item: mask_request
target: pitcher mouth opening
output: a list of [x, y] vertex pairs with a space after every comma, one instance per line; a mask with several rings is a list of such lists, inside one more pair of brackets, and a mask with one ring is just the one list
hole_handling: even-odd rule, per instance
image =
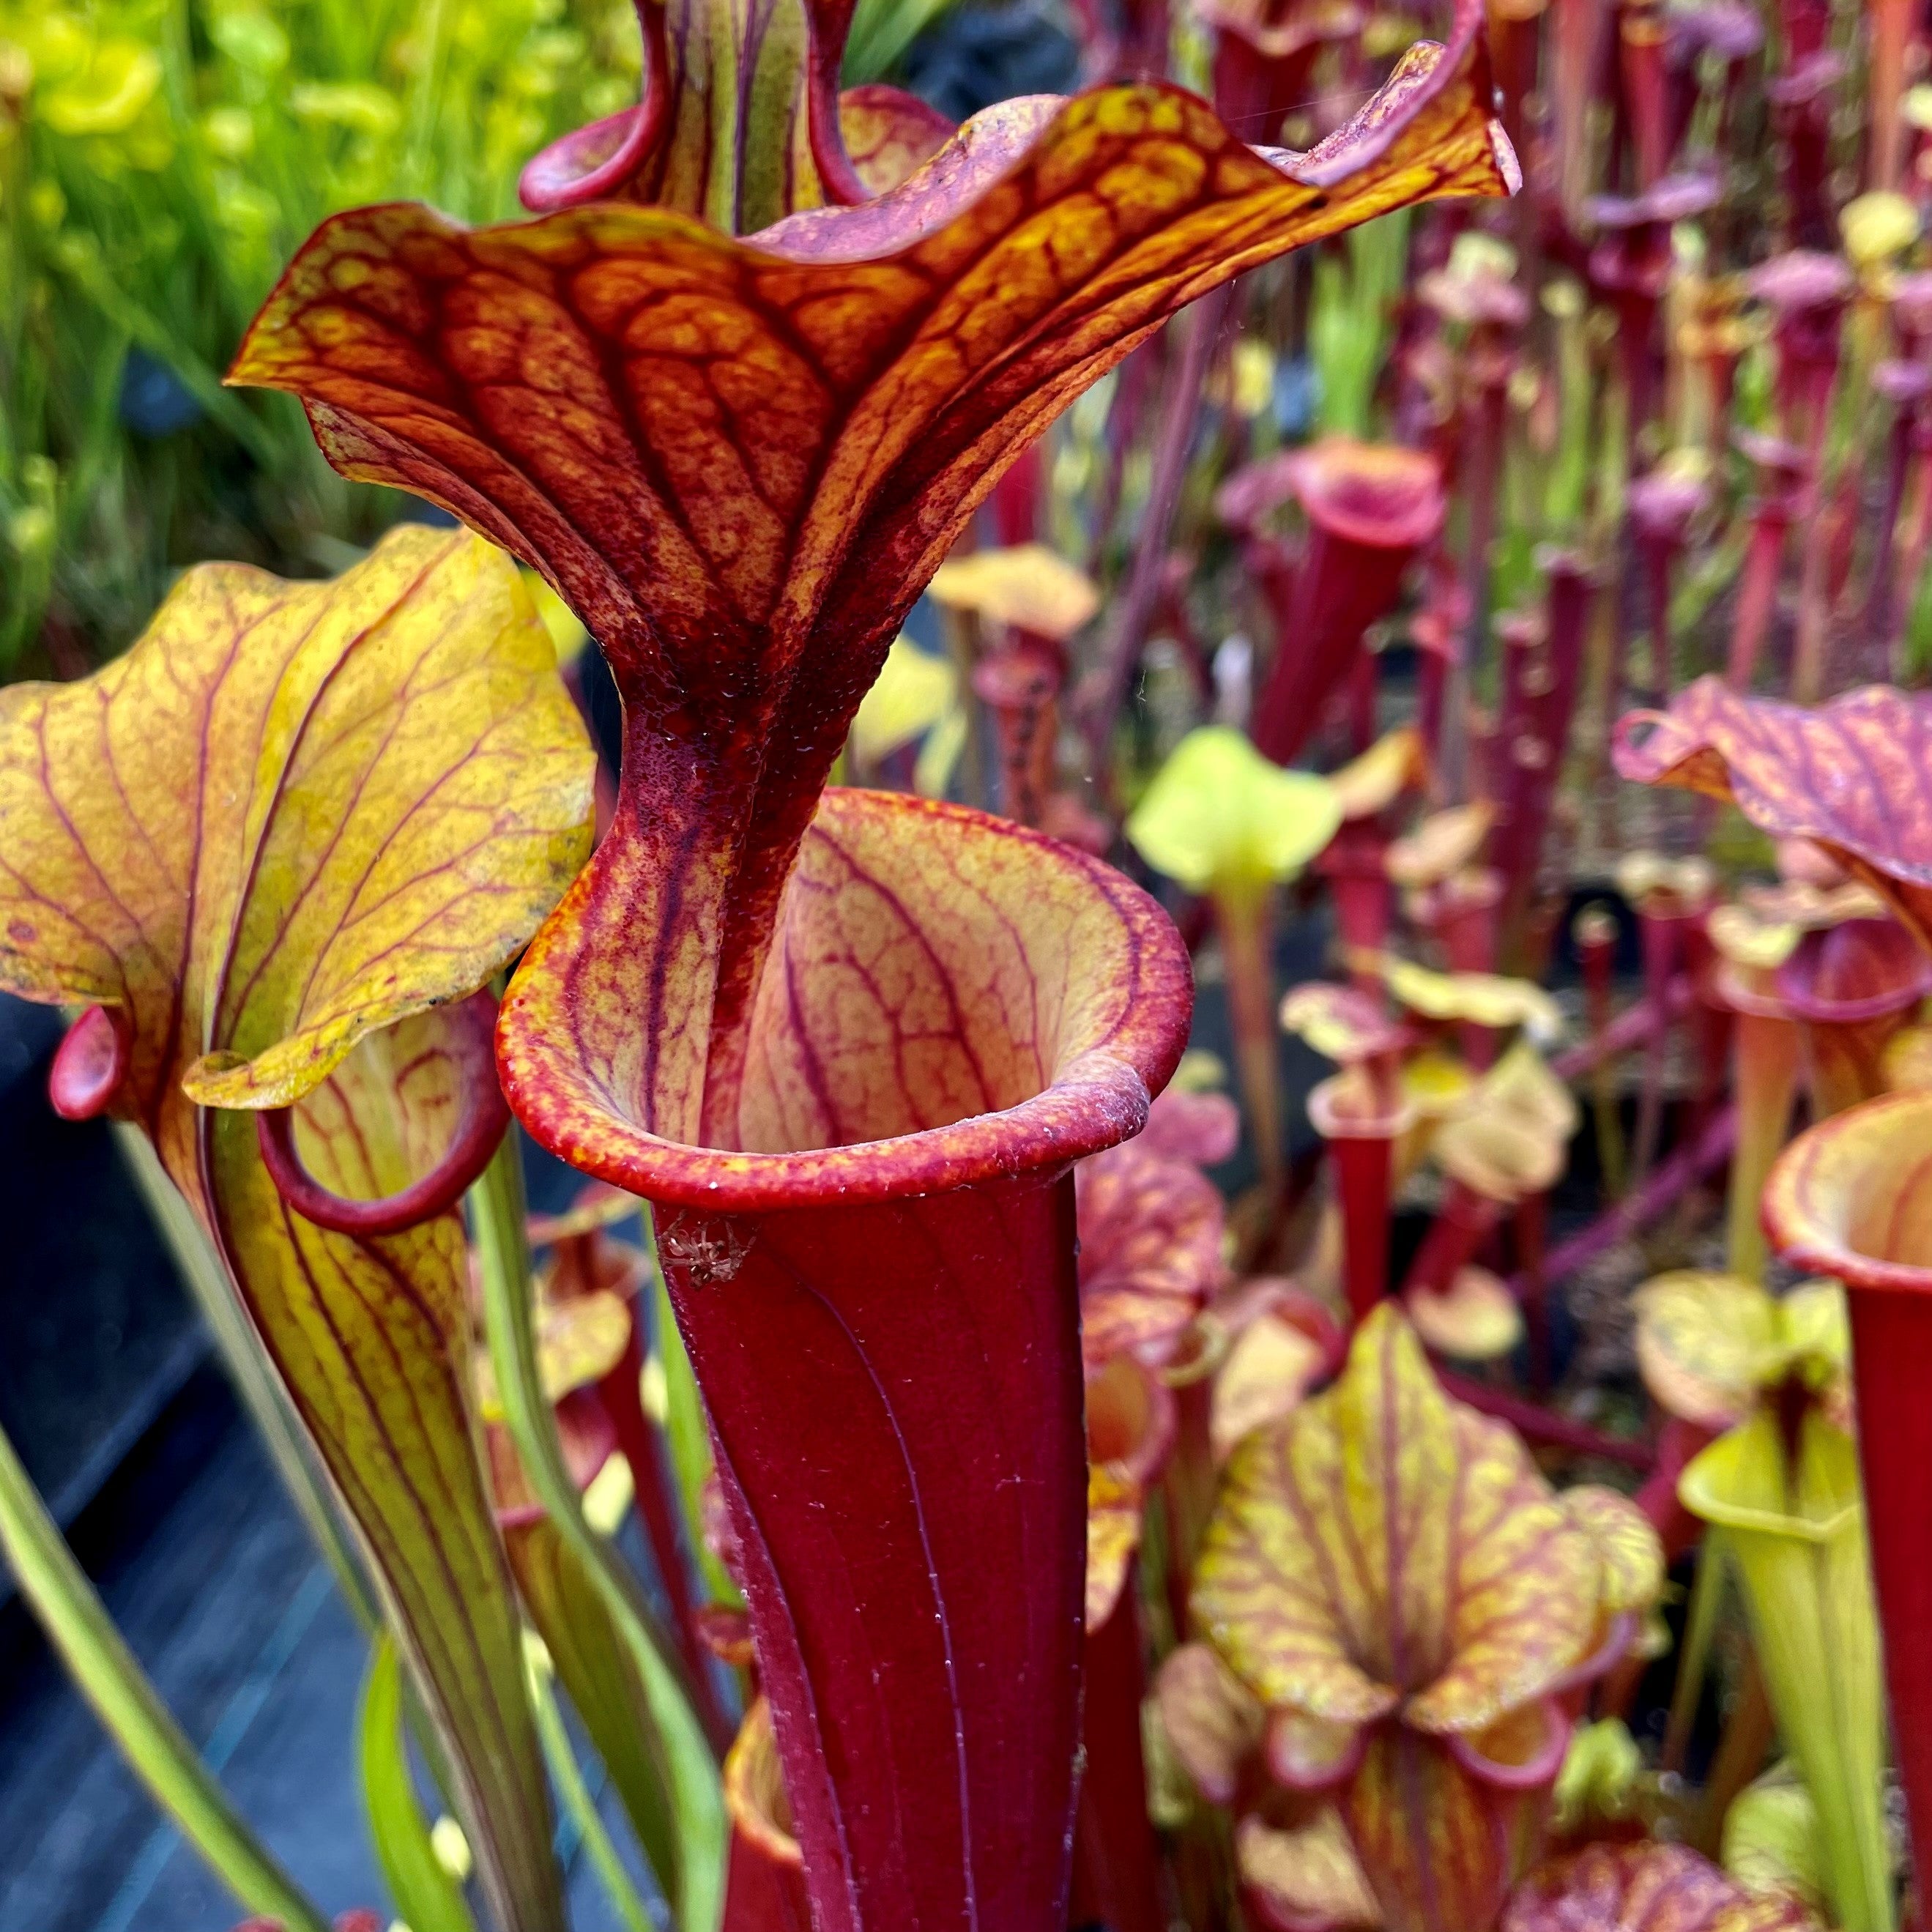
[[593, 1069], [580, 1045], [529, 1012], [525, 976], [568, 970], [574, 937], [566, 917], [538, 935], [504, 1002], [497, 1032], [498, 1067], [511, 1107], [540, 1144], [575, 1167], [655, 1202], [723, 1214], [767, 1213], [824, 1203], [860, 1205], [1051, 1172], [1136, 1134], [1185, 1047], [1192, 999], [1192, 970], [1178, 932], [1151, 897], [1102, 861], [981, 811], [899, 794], [833, 788], [826, 792], [788, 885], [752, 1016], [737, 1148], [693, 1144], [652, 1132]]
[[1932, 1202], [1932, 1093], [1910, 1092], [1887, 1095], [1853, 1106], [1811, 1127], [1787, 1147], [1772, 1169], [1762, 1199], [1764, 1225], [1779, 1253], [1796, 1266], [1841, 1280], [1850, 1288], [1932, 1294], [1932, 1215], [1922, 1203]]

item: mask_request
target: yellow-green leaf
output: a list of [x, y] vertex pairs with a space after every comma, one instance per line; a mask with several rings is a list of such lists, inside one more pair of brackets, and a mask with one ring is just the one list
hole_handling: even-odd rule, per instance
[[1422, 734], [1414, 728], [1404, 726], [1385, 734], [1369, 748], [1329, 777], [1339, 796], [1345, 819], [1354, 820], [1373, 817], [1390, 806], [1406, 790], [1426, 780], [1430, 767]]
[[1496, 808], [1486, 801], [1480, 800], [1430, 814], [1412, 832], [1390, 844], [1385, 860], [1388, 874], [1396, 884], [1412, 888], [1433, 885], [1474, 864], [1496, 820]]
[[84, 64], [46, 92], [40, 104], [40, 116], [55, 132], [70, 137], [119, 134], [129, 129], [153, 98], [162, 80], [162, 65], [157, 52], [142, 42], [126, 37], [115, 37], [93, 45]]
[[1086, 1629], [1090, 1634], [1100, 1629], [1114, 1612], [1126, 1586], [1141, 1539], [1142, 1497], [1140, 1485], [1114, 1466], [1096, 1463], [1088, 1468], [1087, 1516], [1087, 1566], [1084, 1610]]
[[1640, 1368], [1654, 1399], [1670, 1412], [1709, 1428], [1725, 1429], [1742, 1420], [1782, 1383], [1792, 1378], [1821, 1397], [1841, 1422], [1848, 1413], [1849, 1325], [1842, 1288], [1832, 1281], [1802, 1282], [1779, 1298], [1743, 1277], [1700, 1270], [1678, 1270], [1652, 1278], [1632, 1298], [1637, 1318], [1636, 1345]]
[[1525, 1330], [1520, 1307], [1506, 1283], [1490, 1270], [1473, 1264], [1459, 1268], [1445, 1290], [1420, 1288], [1404, 1296], [1404, 1306], [1424, 1343], [1437, 1354], [1469, 1361], [1491, 1361], [1509, 1353], [1521, 1339]]
[[1816, 1802], [1826, 1888], [1838, 1922], [1857, 1932], [1884, 1932], [1894, 1923], [1888, 1838], [1883, 1814], [1884, 1707], [1877, 1616], [1873, 1596], [1855, 1442], [1815, 1409], [1802, 1416], [1790, 1455], [1776, 1412], [1766, 1407], [1701, 1452], [1685, 1469], [1678, 1490], [1692, 1512], [1723, 1527], [1744, 1586], [1756, 1644], [1778, 1727]]
[[1777, 1321], [1773, 1298], [1756, 1282], [1719, 1272], [1686, 1270], [1660, 1274], [1643, 1284], [1633, 1298], [1638, 1365], [1653, 1398], [1672, 1414], [1710, 1428], [1725, 1429], [1746, 1416], [1756, 1396], [1765, 1363], [1775, 1352]]
[[1326, 846], [1341, 822], [1341, 802], [1329, 781], [1307, 773], [1284, 770], [1262, 756], [1244, 734], [1227, 726], [1206, 726], [1192, 731], [1176, 747], [1126, 823], [1126, 836], [1144, 859], [1156, 869], [1194, 892], [1284, 880], [1295, 875]]
[[1620, 1821], [1629, 1814], [1635, 1786], [1645, 1767], [1642, 1752], [1622, 1719], [1612, 1718], [1580, 1726], [1575, 1733], [1552, 1792], [1552, 1822], [1558, 1833], [1568, 1834], [1584, 1829], [1598, 1821]]
[[1496, 1029], [1522, 1028], [1532, 1039], [1546, 1041], [1560, 1036], [1564, 1028], [1560, 1010], [1545, 990], [1528, 981], [1481, 973], [1441, 973], [1390, 953], [1362, 954], [1350, 962], [1378, 974], [1400, 1004], [1424, 1018], [1440, 1021], [1466, 1022]]
[[134, 648], [90, 680], [0, 692], [0, 986], [43, 1001], [100, 1000], [118, 1009], [131, 1050], [113, 1105], [150, 1134], [169, 1172], [218, 1243], [252, 1323], [356, 1524], [383, 1585], [404, 1660], [440, 1735], [486, 1895], [500, 1917], [532, 1929], [560, 1922], [542, 1762], [525, 1700], [514, 1606], [475, 1456], [465, 1388], [469, 1327], [462, 1226], [452, 1214], [381, 1238], [325, 1233], [285, 1205], [261, 1163], [253, 1118], [195, 1105], [182, 1084], [193, 1070], [197, 1097], [259, 1107], [296, 1102], [295, 1145], [314, 1179], [340, 1195], [392, 1194], [434, 1165], [461, 1111], [460, 1077], [440, 1004], [470, 993], [524, 944], [586, 853], [592, 758], [542, 629], [508, 560], [465, 534], [404, 529], [338, 580], [292, 584], [228, 565], [190, 571]]
[[1224, 1460], [1246, 1436], [1292, 1413], [1328, 1366], [1328, 1348], [1304, 1327], [1270, 1310], [1250, 1323], [1236, 1338], [1214, 1378], [1210, 1430], [1211, 1447], [1217, 1460]]
[[364, 1798], [377, 1861], [395, 1906], [413, 1932], [476, 1932], [458, 1885], [439, 1860], [414, 1786], [409, 1759], [400, 1663], [393, 1643], [380, 1636], [374, 1651], [363, 1694], [360, 1728], [360, 1754]]
[[892, 641], [879, 678], [859, 704], [850, 728], [850, 743], [861, 763], [869, 766], [892, 752], [926, 735], [957, 707], [957, 674], [950, 662], [920, 649], [902, 635]]
[[[632, 1313], [622, 1297], [607, 1289], [597, 1288], [564, 1300], [538, 1300], [536, 1310], [538, 1353], [544, 1393], [553, 1402], [574, 1390], [597, 1384], [621, 1360], [631, 1333]], [[478, 1349], [474, 1364], [478, 1411], [486, 1420], [501, 1420], [502, 1407], [487, 1350]]]
[[1409, 1037], [1406, 1028], [1389, 1016], [1380, 999], [1357, 988], [1322, 982], [1310, 982], [1291, 988], [1282, 1000], [1279, 1014], [1282, 1026], [1325, 1058], [1345, 1065], [1398, 1052]]
[[1234, 1832], [1237, 1865], [1244, 1888], [1251, 1895], [1258, 1894], [1264, 1910], [1275, 1915], [1262, 1923], [1318, 1924], [1330, 1932], [1373, 1932], [1382, 1924], [1381, 1911], [1362, 1872], [1341, 1820], [1332, 1807], [1323, 1806], [1306, 1824], [1282, 1830], [1251, 1814], [1240, 1820]]
[[1387, 1305], [1358, 1328], [1345, 1374], [1335, 1386], [1235, 1450], [1197, 1568], [1192, 1607], [1198, 1622], [1235, 1672], [1262, 1702], [1340, 1723], [1365, 1724], [1400, 1709], [1408, 1723], [1429, 1731], [1474, 1732], [1541, 1694], [1587, 1652], [1594, 1634], [1599, 1565], [1590, 1540], [1571, 1521], [1510, 1431], [1449, 1400], [1436, 1382], [1412, 1329]]
[[1100, 590], [1084, 572], [1042, 544], [1035, 543], [980, 550], [947, 560], [934, 575], [928, 591], [936, 602], [952, 608], [974, 611], [988, 621], [1064, 641], [1090, 620], [1100, 608]]
[[1724, 1869], [1753, 1894], [1794, 1898], [1815, 1911], [1825, 1906], [1816, 1806], [1801, 1777], [1787, 1760], [1761, 1775], [1735, 1798], [1725, 1816], [1720, 1853]]
[[1661, 1597], [1665, 1577], [1663, 1550], [1657, 1532], [1645, 1514], [1629, 1497], [1602, 1485], [1579, 1485], [1562, 1492], [1558, 1499], [1567, 1515], [1590, 1540], [1599, 1560], [1599, 1609], [1604, 1618], [1652, 1609]]

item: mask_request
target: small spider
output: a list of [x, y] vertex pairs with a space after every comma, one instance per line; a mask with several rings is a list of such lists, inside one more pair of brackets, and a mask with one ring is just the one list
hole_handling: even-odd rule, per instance
[[710, 1220], [688, 1210], [676, 1216], [659, 1231], [659, 1247], [665, 1263], [678, 1269], [690, 1286], [701, 1287], [734, 1279], [752, 1246], [752, 1232], [740, 1225], [728, 1220]]

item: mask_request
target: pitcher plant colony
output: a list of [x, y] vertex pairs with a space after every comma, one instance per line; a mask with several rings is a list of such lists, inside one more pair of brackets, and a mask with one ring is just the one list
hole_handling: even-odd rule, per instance
[[[887, 78], [938, 11], [818, 0], [385, 8], [331, 38], [270, 7], [0, 8], [0, 211], [10, 255], [1, 415], [0, 988], [67, 1012], [47, 1089], [62, 1115], [111, 1118], [285, 1487], [369, 1640], [356, 1752], [383, 1899], [314, 1899], [224, 1790], [152, 1688], [1, 1436], [0, 1554], [115, 1744], [259, 1932], [564, 1932], [560, 1816], [632, 1932], [1894, 1932], [1916, 1920], [1932, 1820], [1932, 21], [1899, 0], [1456, 0], [1436, 19], [1370, 0], [1085, 0], [1064, 16], [1080, 84], [951, 118]], [[114, 373], [80, 409], [62, 290]], [[538, 1152], [581, 1177], [554, 1212], [524, 1198]], [[242, 247], [246, 157], [282, 198]], [[137, 376], [182, 418], [138, 419]]]

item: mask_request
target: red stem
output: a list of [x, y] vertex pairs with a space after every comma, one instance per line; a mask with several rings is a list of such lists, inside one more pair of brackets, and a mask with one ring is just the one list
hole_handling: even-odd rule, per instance
[[1618, 37], [1622, 94], [1640, 188], [1648, 190], [1664, 175], [1668, 166], [1670, 146], [1665, 65], [1665, 30], [1662, 22], [1646, 8], [1629, 7], [1622, 11]]
[[1525, 100], [1535, 90], [1542, 22], [1539, 15], [1520, 18], [1500, 12], [1492, 16], [1490, 31], [1492, 62], [1496, 80], [1500, 115], [1505, 131], [1520, 154], [1528, 150], [1528, 130], [1525, 114]]
[[1496, 914], [1498, 896], [1490, 875], [1478, 873], [1465, 880], [1451, 880], [1439, 892], [1437, 932], [1451, 971], [1459, 974], [1485, 974], [1494, 972], [1496, 963]]
[[730, 1747], [735, 1730], [719, 1703], [712, 1672], [712, 1654], [700, 1633], [683, 1546], [669, 1501], [669, 1475], [658, 1431], [643, 1407], [641, 1384], [644, 1358], [634, 1305], [632, 1324], [622, 1358], [597, 1388], [632, 1473], [636, 1504], [668, 1604], [701, 1721], [721, 1754]]
[[1500, 1204], [1478, 1194], [1462, 1183], [1452, 1179], [1448, 1183], [1440, 1208], [1412, 1263], [1402, 1287], [1405, 1296], [1420, 1292], [1446, 1293], [1459, 1270], [1469, 1262], [1484, 1240], [1495, 1229], [1503, 1213]]
[[1366, 752], [1375, 740], [1378, 709], [1379, 662], [1377, 654], [1365, 650], [1358, 650], [1351, 674], [1348, 690], [1349, 733], [1352, 752], [1358, 755]]
[[1086, 1635], [1086, 1694], [1082, 1729], [1084, 1764], [1075, 1828], [1072, 1924], [1103, 1923], [1113, 1932], [1166, 1932], [1160, 1852], [1148, 1814], [1146, 1768], [1142, 1744], [1141, 1712], [1147, 1689], [1136, 1576], [1131, 1567], [1121, 1598], [1106, 1622]]
[[1517, 1279], [1526, 1329], [1532, 1388], [1539, 1396], [1546, 1395], [1551, 1383], [1552, 1370], [1547, 1305], [1546, 1243], [1547, 1196], [1536, 1193], [1526, 1198], [1517, 1208], [1514, 1225], [1519, 1268]]
[[1848, 1285], [1861, 1463], [1868, 1520], [1871, 1563], [1880, 1617], [1894, 1749], [1904, 1789], [1910, 1840], [1921, 1859], [1932, 1851], [1932, 1544], [1925, 1528], [1932, 1519], [1932, 1405], [1925, 1398], [1924, 1364], [1932, 1356], [1932, 1298], [1909, 1290], [1892, 1292]]
[[1336, 1136], [1328, 1142], [1341, 1212], [1346, 1292], [1352, 1321], [1358, 1324], [1370, 1314], [1387, 1292], [1389, 1266], [1389, 1228], [1393, 1144], [1390, 1136]]
[[1543, 754], [1536, 763], [1512, 763], [1513, 799], [1503, 831], [1502, 855], [1497, 862], [1506, 884], [1498, 939], [1503, 956], [1520, 967], [1538, 965], [1528, 955], [1528, 939], [1534, 892], [1554, 801], [1566, 762], [1588, 628], [1599, 588], [1594, 576], [1575, 556], [1560, 550], [1547, 557], [1549, 578], [1540, 664], [1545, 686], [1539, 699], [1531, 694], [1526, 709], [1526, 729]]
[[[1334, 899], [1336, 928], [1347, 954], [1369, 954], [1382, 951], [1387, 940], [1392, 908], [1392, 887], [1384, 866], [1388, 838], [1374, 818], [1345, 821], [1319, 862], [1317, 868], [1328, 881]], [[1371, 991], [1380, 983], [1372, 971], [1365, 967], [1352, 969], [1352, 976], [1358, 985]]]
[[1274, 654], [1254, 706], [1252, 735], [1258, 748], [1275, 762], [1286, 764], [1298, 754], [1327, 720], [1339, 693], [1348, 692], [1351, 731], [1359, 749], [1373, 731], [1376, 666], [1362, 647], [1365, 632], [1395, 606], [1412, 550], [1406, 546], [1360, 542], [1315, 524], [1311, 526], [1298, 569], [1274, 568], [1264, 580], [1273, 616]]
[[1651, 694], [1646, 701], [1659, 709], [1668, 704], [1673, 687], [1672, 650], [1670, 626], [1671, 576], [1677, 546], [1668, 541], [1654, 537], [1640, 540], [1649, 608], [1651, 658], [1650, 671]]
[[1559, 1448], [1618, 1462], [1640, 1471], [1648, 1472], [1655, 1460], [1652, 1449], [1643, 1444], [1610, 1435], [1545, 1408], [1536, 1402], [1438, 1366], [1435, 1372], [1443, 1388], [1451, 1397], [1484, 1414], [1507, 1423], [1532, 1444]]
[[[1669, 988], [1676, 974], [1684, 916], [1676, 912], [1661, 914], [1639, 907], [1637, 912], [1640, 950], [1648, 1004], [1654, 1012], [1667, 1010]], [[1648, 1031], [1632, 1172], [1633, 1180], [1640, 1183], [1654, 1164], [1660, 1139], [1664, 1100], [1664, 1087], [1670, 1024], [1667, 1022]]]
[[[1545, 1280], [1552, 1282], [1565, 1278], [1627, 1237], [1668, 1211], [1691, 1185], [1729, 1160], [1738, 1134], [1738, 1114], [1735, 1107], [1727, 1107], [1700, 1139], [1678, 1148], [1642, 1184], [1574, 1235], [1550, 1250], [1544, 1264]], [[1521, 1282], [1512, 1282], [1512, 1291], [1521, 1294]]]
[[1040, 502], [1044, 493], [1044, 442], [1036, 442], [1030, 445], [996, 484], [989, 504], [997, 540], [1001, 546], [1017, 546], [1034, 541], [1039, 532]]
[[1444, 710], [1451, 683], [1449, 662], [1442, 652], [1431, 649], [1420, 652], [1418, 666], [1418, 724], [1432, 765], [1439, 766]]
[[[1496, 970], [1498, 919], [1505, 888], [1500, 874], [1486, 868], [1453, 877], [1434, 890], [1432, 926], [1452, 972], [1486, 975]], [[1481, 1071], [1492, 1064], [1497, 1040], [1493, 1028], [1468, 1020], [1458, 1022], [1458, 1034], [1464, 1058], [1473, 1070]]]
[[1552, 1072], [1564, 1082], [1574, 1082], [1591, 1072], [1605, 1059], [1614, 1058], [1648, 1040], [1661, 1028], [1666, 1028], [1689, 1009], [1694, 994], [1688, 978], [1681, 976], [1672, 977], [1666, 990], [1662, 1013], [1650, 998], [1638, 1001], [1585, 1041], [1554, 1057], [1550, 1063]]
[[1789, 521], [1782, 509], [1761, 507], [1754, 518], [1736, 604], [1726, 675], [1728, 684], [1739, 694], [1749, 692], [1774, 604]]
[[1200, 394], [1232, 298], [1233, 284], [1218, 286], [1195, 304], [1180, 326], [1183, 340], [1178, 364], [1172, 372], [1155, 445], [1148, 496], [1136, 537], [1126, 584], [1116, 604], [1117, 618], [1103, 647], [1099, 689], [1086, 725], [1090, 766], [1104, 784], [1114, 724], [1134, 685], [1146, 629], [1161, 592], [1169, 536], [1196, 431]]
[[753, 1628], [820, 1932], [903, 1932], [969, 1922], [974, 1899], [983, 1926], [1064, 1926], [1080, 1730], [1087, 1471], [1070, 1172], [1046, 1173], [859, 1205], [836, 1198], [742, 1216], [660, 1216], [666, 1279], [713, 1421], [720, 1474], [739, 1542]]
[[1923, 11], [1909, 0], [1875, 0], [1866, 14], [1870, 38], [1868, 59], [1869, 98], [1867, 123], [1871, 147], [1868, 184], [1874, 189], [1894, 190], [1898, 187], [1908, 128], [1899, 108], [1910, 60], [1915, 27]]

